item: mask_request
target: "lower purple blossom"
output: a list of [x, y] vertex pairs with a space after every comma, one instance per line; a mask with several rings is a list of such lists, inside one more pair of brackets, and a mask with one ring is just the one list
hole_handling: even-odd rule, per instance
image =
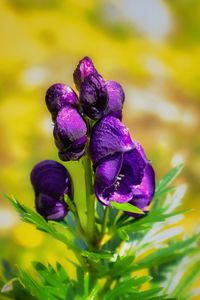
[[61, 220], [66, 216], [68, 212], [68, 208], [64, 200], [64, 194], [67, 194], [72, 200], [72, 185], [70, 176], [68, 172], [64, 166], [57, 162], [52, 160], [46, 160], [37, 164], [33, 169], [31, 173], [31, 181], [35, 194], [35, 205], [37, 212], [43, 216], [47, 220], [53, 220], [57, 221]]
[[76, 109], [71, 107], [65, 107], [59, 112], [55, 122], [54, 133], [55, 143], [59, 151], [59, 156], [61, 160], [66, 161], [73, 160], [77, 160], [82, 157], [85, 151], [85, 147], [87, 140], [87, 127], [85, 121]]
[[128, 202], [145, 211], [152, 199], [155, 191], [155, 175], [152, 166], [146, 157], [142, 146], [137, 142], [131, 141], [128, 131], [120, 121], [113, 117], [107, 116], [97, 123], [93, 130], [90, 147], [91, 158], [92, 158], [95, 170], [95, 177], [94, 186], [96, 195], [98, 199], [102, 204], [110, 206], [110, 201], [118, 202], [121, 203]]

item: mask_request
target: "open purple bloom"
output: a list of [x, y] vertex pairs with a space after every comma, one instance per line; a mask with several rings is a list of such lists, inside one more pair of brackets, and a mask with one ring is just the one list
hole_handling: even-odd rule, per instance
[[118, 202], [121, 203], [128, 202], [140, 208], [145, 211], [147, 205], [149, 205], [153, 197], [155, 189], [155, 177], [153, 169], [146, 157], [143, 149], [139, 143], [132, 141], [127, 129], [119, 120], [111, 116], [106, 116], [94, 126], [90, 146], [90, 152], [95, 171], [95, 179], [94, 186], [96, 195], [99, 201], [105, 205], [110, 206], [110, 201]]
[[79, 91], [82, 82], [86, 79], [85, 78], [92, 74], [98, 73], [97, 72], [92, 61], [89, 57], [84, 57], [79, 63], [73, 74], [74, 81], [77, 88]]
[[78, 105], [78, 98], [76, 94], [71, 88], [64, 84], [58, 83], [53, 85], [47, 90], [47, 91], [45, 99], [47, 107], [50, 112], [52, 116], [53, 121], [55, 121], [56, 118], [58, 113], [60, 110], [68, 105], [73, 107], [77, 107]]
[[78, 160], [84, 153], [87, 140], [87, 128], [86, 124], [84, 120], [76, 109], [71, 107], [66, 107], [60, 110], [56, 119], [54, 130], [54, 136], [56, 145], [59, 150], [59, 156], [61, 160], [65, 161], [74, 160]]
[[92, 74], [85, 79], [81, 86], [80, 93], [80, 103], [83, 109], [84, 113], [92, 119], [99, 119], [106, 115], [110, 114], [120, 119], [122, 118], [122, 110], [124, 99], [124, 92], [120, 84], [114, 81], [104, 81], [101, 75], [97, 74]]
[[34, 189], [35, 195], [35, 204], [37, 212], [42, 215], [45, 219], [58, 221], [63, 219], [66, 215], [68, 211], [68, 207], [64, 201], [64, 194], [67, 194], [72, 199], [72, 185], [70, 176], [68, 172], [64, 166], [57, 162], [52, 160], [46, 160], [37, 164], [33, 169], [31, 173], [31, 182]]

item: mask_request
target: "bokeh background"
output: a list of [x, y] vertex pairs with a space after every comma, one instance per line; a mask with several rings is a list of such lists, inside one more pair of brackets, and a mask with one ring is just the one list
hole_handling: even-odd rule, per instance
[[[46, 89], [53, 83], [63, 82], [73, 87], [72, 73], [80, 59], [86, 55], [91, 57], [100, 73], [107, 79], [115, 80], [121, 83], [126, 93], [126, 99], [124, 107], [124, 122], [131, 132], [133, 137], [142, 143], [155, 168], [158, 179], [172, 167], [184, 161], [185, 169], [177, 182], [187, 183], [188, 189], [183, 207], [195, 209], [188, 214], [183, 224], [185, 232], [191, 233], [199, 222], [200, 194], [199, 172], [200, 168], [200, 125], [199, 121], [200, 77], [200, 0], [124, 0], [118, 1], [104, 0], [1, 0], [0, 5], [0, 118], [0, 160], [1, 164], [0, 175], [0, 192], [11, 194], [27, 205], [33, 206], [33, 194], [29, 179], [30, 171], [34, 164], [43, 159], [58, 159], [52, 136], [52, 123], [44, 101]], [[54, 262], [61, 259], [64, 249], [63, 247], [29, 225], [22, 223], [9, 203], [0, 194], [0, 258], [8, 259], [11, 263], [28, 267], [32, 260], [44, 260]], [[81, 199], [85, 197], [80, 163], [76, 162], [67, 164], [73, 177], [79, 184], [77, 197]], [[84, 200], [79, 205], [84, 207]]]

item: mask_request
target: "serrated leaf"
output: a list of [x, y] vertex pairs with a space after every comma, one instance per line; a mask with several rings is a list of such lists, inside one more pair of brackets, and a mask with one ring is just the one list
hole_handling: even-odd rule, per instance
[[110, 202], [111, 206], [119, 210], [120, 210], [133, 213], [140, 214], [144, 214], [144, 212], [142, 210], [135, 206], [130, 204], [131, 203], [119, 203], [111, 201]]

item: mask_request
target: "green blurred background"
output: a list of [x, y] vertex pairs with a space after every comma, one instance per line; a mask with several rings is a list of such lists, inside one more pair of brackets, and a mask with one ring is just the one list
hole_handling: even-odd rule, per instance
[[[130, 130], [133, 137], [144, 145], [148, 158], [152, 160], [158, 178], [178, 163], [185, 162], [185, 169], [178, 181], [188, 185], [188, 189], [183, 207], [194, 208], [193, 212], [189, 213], [183, 224], [185, 232], [189, 233], [198, 225], [199, 211], [199, 196], [200, 188], [199, 179], [200, 161], [199, 157], [200, 149], [199, 103], [200, 95], [200, 0], [194, 0], [123, 0], [119, 1], [65, 0], [0, 0], [0, 79], [0, 131], [1, 135], [0, 152], [1, 169], [0, 176], [0, 191], [14, 196], [24, 203], [33, 206], [33, 194], [29, 179], [30, 171], [34, 164], [43, 159], [58, 159], [52, 135], [52, 123], [44, 101], [46, 89], [53, 83], [63, 82], [73, 87], [72, 73], [80, 59], [87, 54], [92, 58], [98, 71], [107, 79], [117, 80], [124, 88], [126, 96], [123, 121]], [[53, 262], [62, 259], [64, 248], [27, 224], [22, 224], [9, 203], [1, 195], [0, 202], [0, 256], [7, 259], [13, 263], [28, 267], [35, 259]], [[74, 179], [80, 184], [76, 193], [80, 207], [84, 207], [84, 191], [81, 167], [80, 163], [67, 163]]]

